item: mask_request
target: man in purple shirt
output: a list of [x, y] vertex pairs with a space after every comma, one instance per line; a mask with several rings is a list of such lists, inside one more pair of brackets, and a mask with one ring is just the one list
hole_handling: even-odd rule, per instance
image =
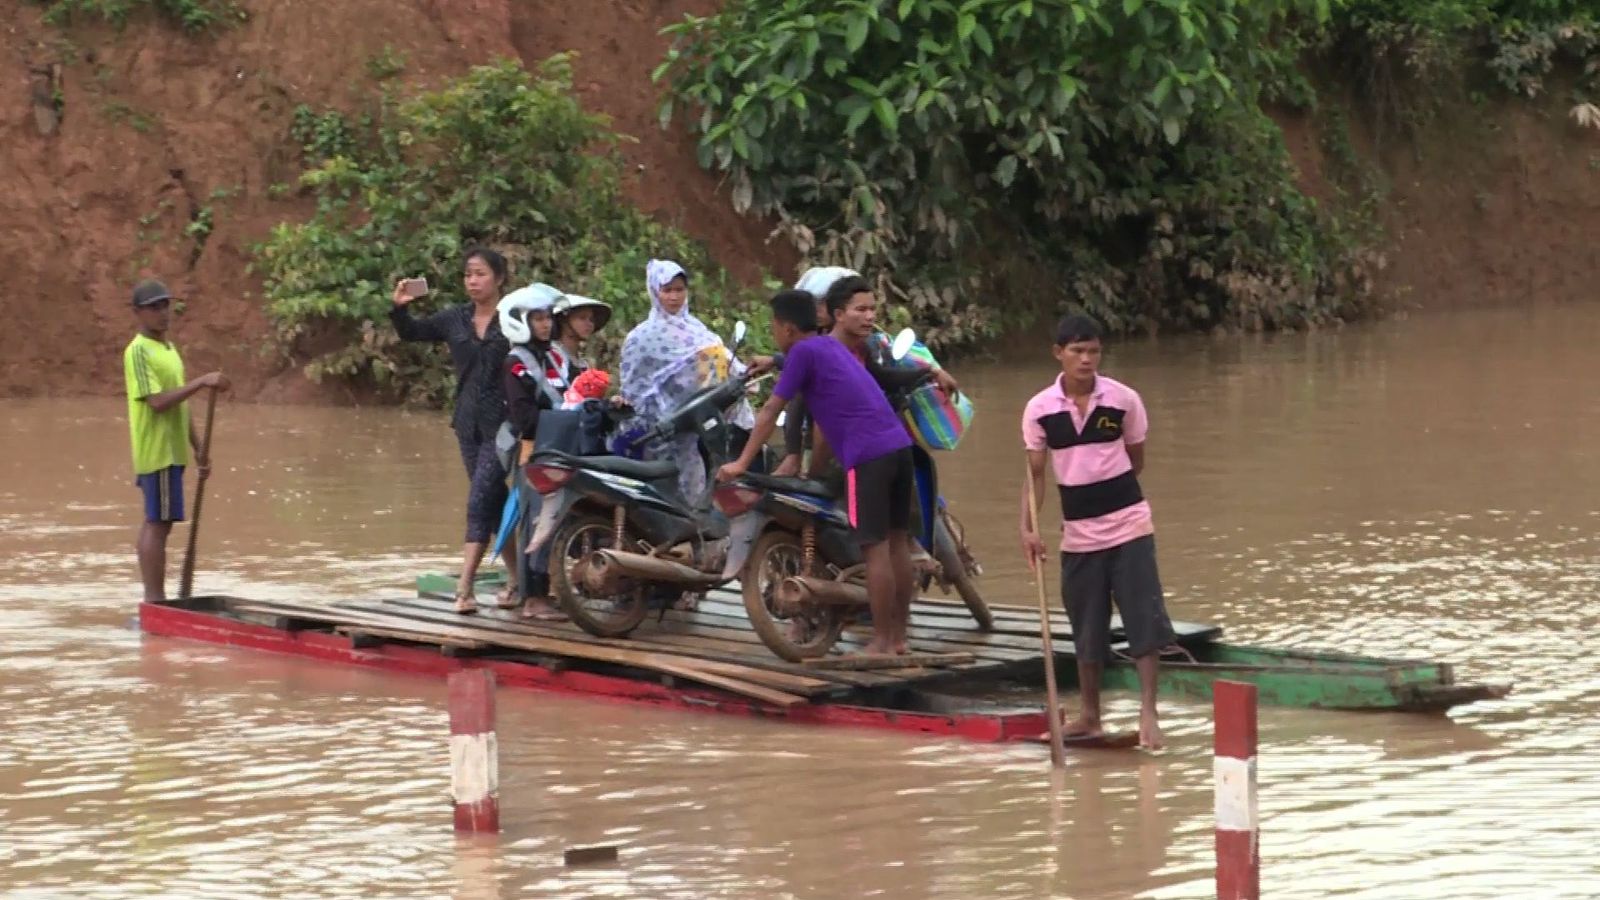
[[875, 381], [851, 350], [832, 337], [816, 336], [815, 298], [803, 291], [785, 291], [772, 299], [772, 331], [778, 347], [786, 354], [785, 367], [771, 398], [762, 408], [741, 457], [718, 470], [718, 480], [729, 481], [743, 474], [772, 435], [779, 414], [790, 400], [803, 393], [812, 417], [847, 474], [849, 515], [863, 550], [874, 634], [865, 651], [871, 654], [903, 654], [907, 652], [907, 624], [915, 587], [911, 563], [909, 526], [913, 476], [910, 436]]

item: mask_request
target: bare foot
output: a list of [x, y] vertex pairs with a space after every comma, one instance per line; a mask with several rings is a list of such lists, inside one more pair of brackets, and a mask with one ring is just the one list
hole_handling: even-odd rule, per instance
[[548, 598], [542, 597], [529, 597], [522, 606], [518, 617], [527, 620], [550, 621], [565, 621], [568, 617], [564, 612], [554, 606]]
[[1063, 709], [1061, 734], [1064, 739], [1071, 739], [1103, 735], [1103, 729], [1099, 719], [1086, 716], [1081, 716], [1070, 721], [1066, 720]]
[[867, 655], [893, 655], [895, 652], [893, 646], [888, 643], [877, 638], [874, 638], [865, 645], [862, 652]]
[[901, 641], [893, 645], [892, 652], [896, 655], [908, 655], [910, 652], [908, 642]]
[[1162, 732], [1160, 728], [1155, 710], [1141, 710], [1139, 726], [1140, 745], [1142, 749], [1154, 750], [1161, 749], [1164, 745]]

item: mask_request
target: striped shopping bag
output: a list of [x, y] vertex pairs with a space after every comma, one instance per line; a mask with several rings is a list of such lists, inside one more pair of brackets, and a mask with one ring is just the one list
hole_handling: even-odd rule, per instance
[[958, 393], [952, 398], [936, 385], [926, 384], [912, 392], [903, 415], [911, 435], [926, 450], [951, 450], [955, 448], [972, 421], [975, 409], [965, 394]]

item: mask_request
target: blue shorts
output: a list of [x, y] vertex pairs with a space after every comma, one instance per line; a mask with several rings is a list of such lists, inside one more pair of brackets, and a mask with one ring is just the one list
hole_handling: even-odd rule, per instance
[[135, 482], [144, 495], [145, 521], [153, 523], [184, 521], [183, 466], [173, 466], [151, 473], [138, 475]]

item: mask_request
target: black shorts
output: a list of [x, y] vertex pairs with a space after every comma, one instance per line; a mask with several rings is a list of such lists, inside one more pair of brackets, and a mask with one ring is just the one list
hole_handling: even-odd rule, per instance
[[864, 547], [880, 543], [893, 531], [909, 531], [910, 509], [914, 477], [911, 452], [908, 447], [857, 464], [847, 472], [847, 497], [849, 516], [859, 543]]
[[1176, 639], [1166, 611], [1157, 566], [1153, 534], [1111, 548], [1085, 553], [1062, 552], [1062, 600], [1072, 627], [1076, 656], [1082, 662], [1105, 663], [1109, 654], [1111, 609], [1114, 602], [1120, 614], [1130, 657], [1137, 658], [1159, 650]]

